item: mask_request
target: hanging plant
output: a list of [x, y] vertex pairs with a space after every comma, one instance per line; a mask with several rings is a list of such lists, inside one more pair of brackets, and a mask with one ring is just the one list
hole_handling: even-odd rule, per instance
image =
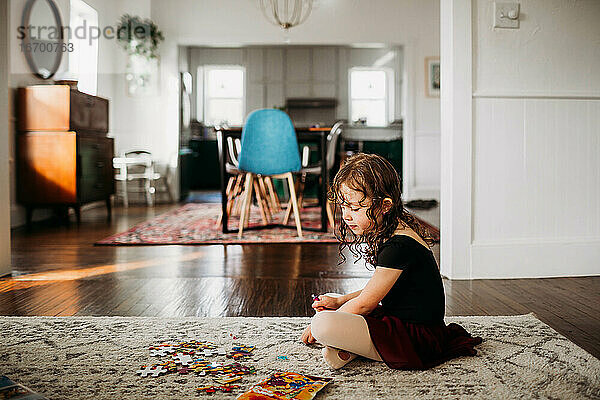
[[117, 40], [120, 46], [130, 55], [141, 56], [147, 59], [154, 59], [158, 58], [158, 47], [164, 39], [163, 35], [156, 24], [151, 19], [143, 19], [138, 16], [132, 16], [128, 14], [124, 14], [120, 19], [117, 25]]

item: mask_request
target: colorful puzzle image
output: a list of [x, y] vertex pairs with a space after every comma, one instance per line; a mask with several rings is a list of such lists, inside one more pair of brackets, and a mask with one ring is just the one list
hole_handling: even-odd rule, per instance
[[314, 398], [319, 390], [332, 381], [332, 378], [327, 378], [317, 377], [291, 372], [273, 373], [269, 378], [252, 387], [245, 393], [239, 396], [237, 400], [256, 400], [260, 399], [285, 400], [309, 400]]

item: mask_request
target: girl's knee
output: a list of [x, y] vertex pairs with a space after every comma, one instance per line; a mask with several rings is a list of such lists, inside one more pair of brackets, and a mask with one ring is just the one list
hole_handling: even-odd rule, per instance
[[317, 313], [312, 317], [311, 322], [311, 332], [314, 338], [322, 344], [324, 339], [331, 336], [331, 334], [334, 330], [335, 325], [334, 321], [336, 316], [337, 311], [322, 311]]

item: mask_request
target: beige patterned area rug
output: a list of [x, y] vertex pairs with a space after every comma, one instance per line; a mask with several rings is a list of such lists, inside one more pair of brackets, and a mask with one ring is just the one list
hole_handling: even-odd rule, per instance
[[[316, 399], [399, 399], [412, 398], [435, 399], [472, 398], [489, 399], [530, 398], [557, 399], [600, 398], [600, 361], [587, 353], [531, 315], [501, 317], [448, 317], [446, 321], [460, 323], [473, 334], [484, 338], [476, 356], [456, 359], [426, 371], [410, 371], [390, 370], [384, 364], [359, 358], [337, 371], [330, 370], [321, 359], [319, 346], [306, 346], [298, 340], [309, 319], [305, 317], [281, 318], [173, 318], [99, 317], [0, 317], [0, 373], [52, 399], [143, 399], [234, 398], [249, 387], [277, 371], [291, 371], [334, 379], [317, 395]], [[211, 383], [211, 378], [192, 374], [180, 375], [176, 373], [157, 377], [141, 377], [135, 374], [142, 365], [157, 363], [156, 357], [151, 357], [148, 347], [163, 341], [211, 341], [229, 351], [234, 341], [231, 335], [237, 336], [235, 342], [256, 346], [252, 359], [241, 363], [256, 367], [256, 374], [247, 376], [238, 382], [242, 388], [233, 393], [197, 394], [195, 388]], [[231, 362], [224, 356], [215, 355], [209, 360], [217, 362]]]

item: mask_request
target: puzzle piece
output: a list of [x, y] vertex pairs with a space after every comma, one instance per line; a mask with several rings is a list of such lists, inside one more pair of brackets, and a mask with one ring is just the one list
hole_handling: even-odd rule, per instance
[[233, 352], [234, 351], [243, 352], [252, 352], [255, 348], [255, 346], [251, 346], [241, 345], [232, 347]]
[[193, 361], [191, 355], [187, 354], [177, 354], [173, 357], [175, 362], [175, 363], [180, 364], [183, 366], [187, 366], [191, 364]]
[[148, 348], [152, 351], [153, 350], [166, 351], [167, 353], [171, 353], [175, 351], [175, 348], [171, 345], [166, 343], [162, 343], [162, 344], [151, 346]]
[[215, 379], [216, 382], [220, 384], [229, 384], [236, 381], [240, 380], [243, 378], [240, 376], [234, 376], [236, 377], [226, 378], [219, 378]]
[[187, 374], [194, 371], [192, 369], [186, 366], [184, 366], [180, 368], [176, 371], [180, 374]]
[[160, 350], [150, 350], [150, 356], [157, 357], [155, 356], [159, 356], [163, 357], [167, 355], [168, 353], [166, 350], [162, 349]]
[[153, 377], [157, 377], [162, 373], [166, 373], [167, 371], [163, 366], [157, 365], [159, 366], [142, 366], [140, 370], [136, 371], [136, 373], [141, 375], [141, 377], [147, 377], [148, 375], [152, 375]]
[[203, 353], [205, 357], [210, 357], [218, 353], [217, 352], [217, 351], [209, 349], [204, 349]]
[[152, 377], [158, 377], [160, 374], [165, 373], [167, 372], [167, 368], [166, 370], [163, 366], [158, 365], [160, 366], [156, 366], [156, 367], [152, 375], [154, 376]]
[[150, 374], [153, 373], [152, 368], [153, 367], [147, 366], [142, 366], [136, 373], [141, 375], [141, 377], [146, 377]]
[[253, 353], [241, 351], [233, 351], [226, 355], [227, 358], [232, 358], [235, 360], [237, 360], [251, 357]]
[[203, 392], [212, 394], [219, 390], [225, 393], [228, 393], [235, 389], [237, 389], [241, 387], [238, 385], [233, 385], [225, 384], [220, 386], [212, 385], [202, 387], [195, 389], [199, 392]]

